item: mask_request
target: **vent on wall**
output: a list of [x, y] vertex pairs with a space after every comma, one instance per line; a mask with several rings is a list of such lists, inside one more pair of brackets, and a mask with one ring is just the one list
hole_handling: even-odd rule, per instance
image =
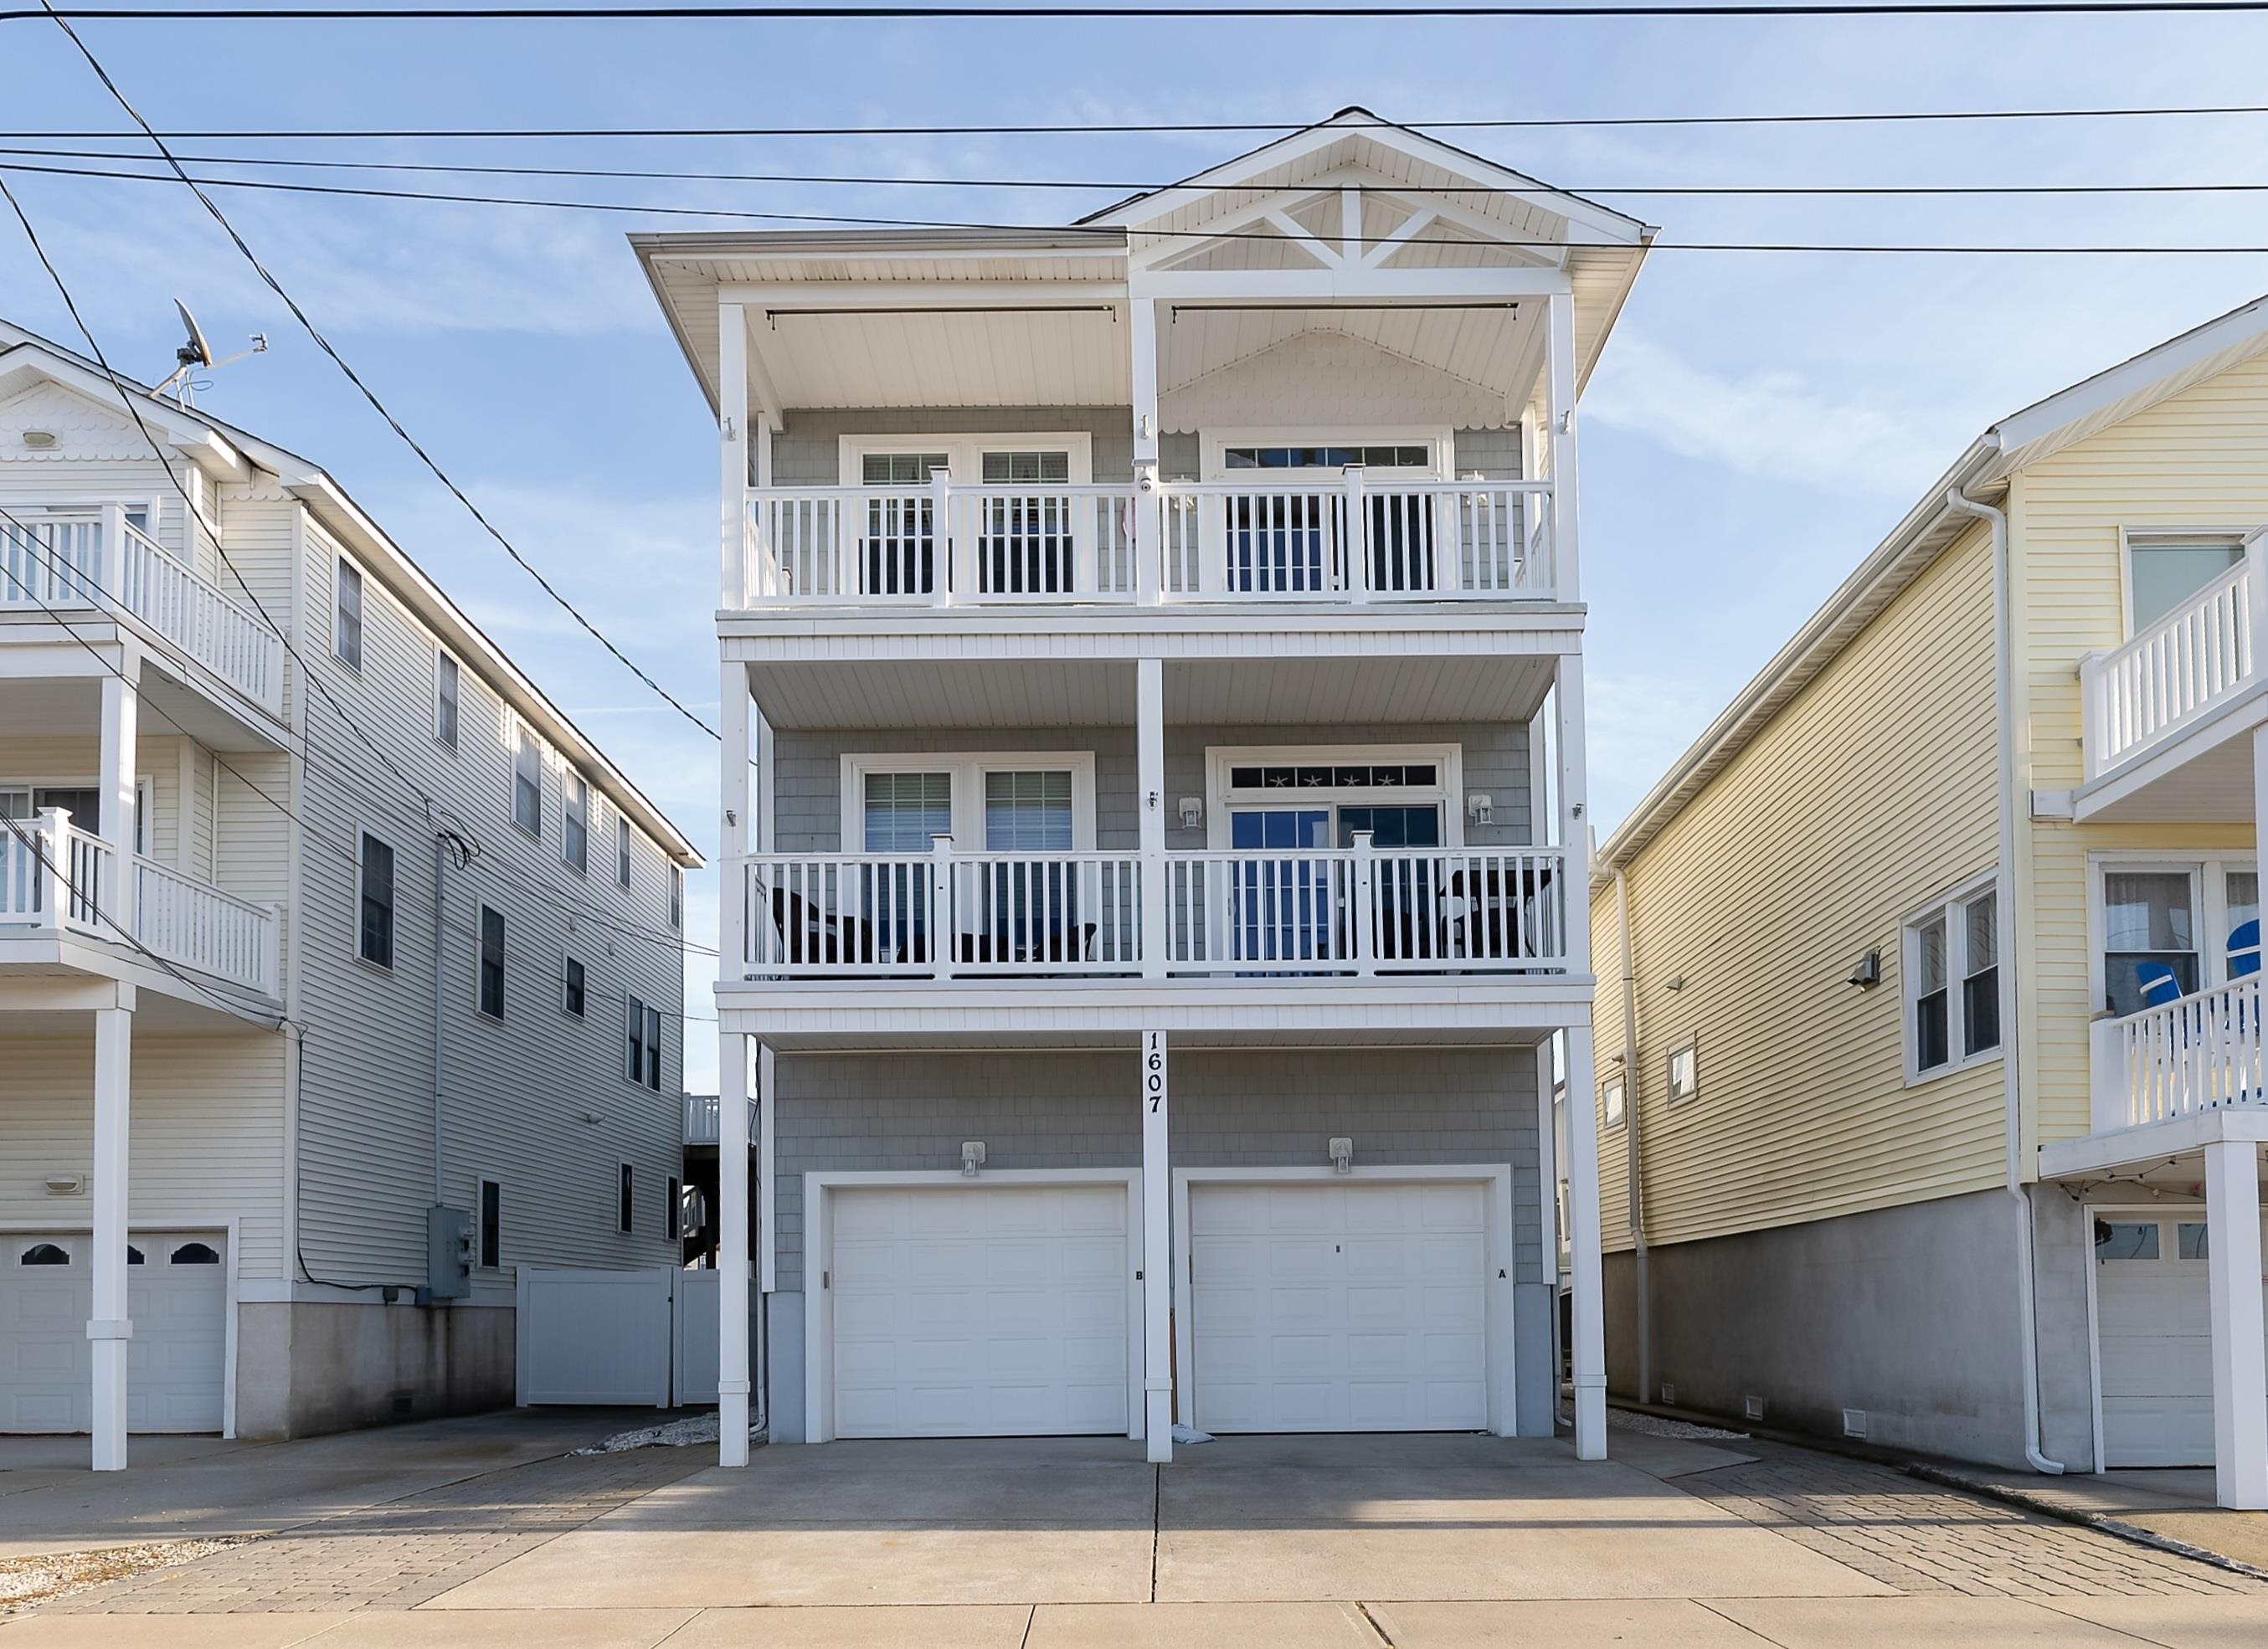
[[1742, 1401], [1743, 1414], [1746, 1418], [1752, 1421], [1760, 1421], [1764, 1418], [1765, 1409], [1764, 1401], [1760, 1395], [1744, 1395]]
[[1863, 1439], [1867, 1434], [1867, 1417], [1866, 1410], [1846, 1408], [1842, 1410], [1843, 1433], [1849, 1438]]
[[1675, 1388], [1673, 1383], [1664, 1381], [1660, 1388], [1660, 1402], [1666, 1406], [1674, 1406], [1675, 1402]]

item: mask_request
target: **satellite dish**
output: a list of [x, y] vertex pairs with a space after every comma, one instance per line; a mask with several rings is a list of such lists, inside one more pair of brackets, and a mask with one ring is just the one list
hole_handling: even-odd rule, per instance
[[176, 352], [177, 362], [184, 369], [212, 365], [214, 359], [212, 351], [194, 315], [180, 300], [176, 299], [176, 306], [187, 332], [187, 341]]

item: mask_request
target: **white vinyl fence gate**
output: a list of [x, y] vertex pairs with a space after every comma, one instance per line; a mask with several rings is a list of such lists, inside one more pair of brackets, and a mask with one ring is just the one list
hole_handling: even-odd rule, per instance
[[[517, 1280], [516, 1398], [519, 1405], [669, 1406], [715, 1404], [718, 1399], [718, 1271], [663, 1267], [624, 1270], [521, 1266]], [[758, 1345], [751, 1289], [751, 1347]]]

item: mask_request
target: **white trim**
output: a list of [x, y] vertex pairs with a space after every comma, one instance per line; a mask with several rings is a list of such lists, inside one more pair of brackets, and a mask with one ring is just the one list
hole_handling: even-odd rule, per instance
[[[382, 975], [392, 976], [395, 971], [392, 962], [379, 963], [363, 954], [360, 906], [363, 894], [364, 854], [366, 841], [374, 842], [387, 850], [392, 864], [392, 886], [389, 891], [390, 909], [398, 915], [401, 881], [400, 856], [391, 839], [359, 820], [354, 822], [354, 872], [349, 932], [350, 958], [359, 965], [379, 971]], [[398, 944], [401, 923], [395, 919], [389, 938], [389, 952]]]
[[1146, 1270], [1140, 1202], [1142, 1174], [1140, 1168], [1035, 1168], [985, 1171], [973, 1179], [956, 1170], [868, 1171], [806, 1171], [803, 1175], [803, 1231], [805, 1322], [805, 1437], [810, 1444], [834, 1440], [831, 1291], [825, 1285], [831, 1272], [831, 1210], [828, 1198], [833, 1191], [866, 1188], [938, 1188], [983, 1189], [997, 1184], [1027, 1185], [1119, 1184], [1127, 1196], [1126, 1246], [1130, 1271], [1126, 1280], [1129, 1439], [1145, 1439], [1145, 1402], [1140, 1314], [1143, 1292], [1130, 1273]]
[[[1666, 1106], [1680, 1106], [1697, 1101], [1702, 1094], [1698, 1060], [1698, 1036], [1697, 1031], [1668, 1049], [1664, 1056], [1664, 1102]], [[1688, 1091], [1680, 1093], [1675, 1074], [1675, 1062], [1683, 1056], [1691, 1056], [1692, 1078]]]
[[[1995, 969], [2008, 968], [2009, 899], [1996, 866], [1962, 881], [1907, 913], [1900, 925], [1900, 1024], [1904, 1086], [1912, 1087], [2003, 1058], [2012, 1027], [2002, 1023], [1998, 1042], [1971, 1055], [1962, 1051], [1966, 1030], [1963, 990], [1969, 973], [1966, 924], [1960, 920], [1968, 907], [1989, 893], [1995, 902]], [[1946, 935], [1948, 1060], [1925, 1071], [1918, 1064], [1918, 1048], [1914, 1019], [1919, 975], [1919, 927], [1934, 917], [1943, 918]]]
[[[466, 674], [461, 659], [436, 636], [431, 637], [432, 698], [430, 734], [433, 744], [454, 755], [460, 755], [464, 731]], [[454, 727], [452, 738], [443, 739], [440, 731], [442, 661], [446, 659], [455, 670], [456, 675], [453, 710]]]
[[[506, 819], [512, 826], [534, 841], [541, 842], [545, 769], [550, 765], [550, 748], [535, 725], [514, 713], [509, 713], [505, 732]], [[532, 828], [519, 819], [517, 805], [520, 738], [523, 732], [532, 740], [535, 767], [536, 823]]]
[[1416, 745], [1374, 744], [1254, 746], [1209, 746], [1206, 749], [1206, 827], [1208, 851], [1229, 851], [1233, 847], [1229, 809], [1233, 799], [1242, 805], [1286, 805], [1271, 802], [1251, 804], [1232, 796], [1230, 772], [1236, 766], [1304, 763], [1339, 765], [1430, 763], [1437, 768], [1440, 778], [1435, 786], [1401, 786], [1345, 790], [1331, 787], [1284, 792], [1287, 797], [1317, 797], [1317, 806], [1334, 807], [1343, 805], [1420, 806], [1434, 802], [1443, 808], [1442, 839], [1445, 850], [1464, 847], [1462, 746], [1454, 743]]
[[[1608, 1129], [1620, 1129], [1626, 1125], [1629, 1074], [1617, 1067], [1613, 1074], [1602, 1077], [1600, 1081], [1602, 1126]], [[1607, 1096], [1611, 1090], [1616, 1097], [1611, 1102]]]
[[[559, 764], [561, 784], [559, 849], [559, 861], [564, 868], [588, 880], [593, 834], [593, 790], [587, 777], [572, 763], [563, 760]], [[571, 838], [570, 821], [578, 818], [582, 833], [584, 863], [578, 866], [568, 852]], [[579, 815], [576, 804], [576, 789], [580, 786]]]
[[[1196, 1386], [1190, 1204], [1191, 1184], [1356, 1182], [1367, 1183], [1476, 1182], [1485, 1186], [1486, 1235], [1484, 1265], [1500, 1274], [1488, 1280], [1485, 1317], [1489, 1429], [1498, 1437], [1517, 1432], [1517, 1348], [1515, 1337], [1516, 1250], [1512, 1168], [1508, 1162], [1402, 1167], [1359, 1165], [1344, 1175], [1329, 1164], [1310, 1167], [1174, 1168], [1172, 1172], [1175, 1361], [1176, 1372], [1175, 1413], [1181, 1423], [1203, 1427], [1194, 1400]], [[1553, 1262], [1548, 1254], [1542, 1261], [1548, 1277]]]
[[984, 852], [984, 777], [992, 771], [1066, 770], [1071, 774], [1074, 852], [1094, 851], [1096, 834], [1096, 757], [1094, 750], [1043, 752], [1010, 751], [880, 753], [847, 753], [841, 757], [841, 851], [865, 852], [863, 799], [865, 777], [871, 774], [946, 772], [950, 777], [952, 833], [958, 851]]
[[[2183, 874], [2190, 878], [2191, 910], [2199, 956], [2199, 989], [2211, 990], [2227, 983], [2228, 931], [2226, 876], [2230, 872], [2258, 875], [2257, 853], [2245, 849], [2201, 849], [2168, 853], [2142, 849], [2091, 849], [2086, 856], [2088, 989], [2088, 1016], [2099, 1017], [2106, 1012], [2107, 974], [2104, 964], [2107, 939], [2104, 878], [2108, 871]], [[2219, 935], [2217, 943], [2205, 944], [2206, 935]]]
[[[342, 548], [334, 553], [330, 593], [328, 652], [330, 659], [357, 677], [363, 676], [370, 639], [370, 594], [372, 581], [364, 569]], [[341, 652], [341, 568], [354, 572], [357, 592], [357, 659], [349, 661]]]
[[838, 437], [838, 483], [846, 487], [863, 486], [863, 458], [874, 453], [944, 453], [948, 460], [951, 483], [959, 486], [982, 485], [982, 456], [988, 452], [1066, 451], [1068, 456], [1068, 485], [1092, 485], [1092, 432], [1083, 431], [1033, 432], [1020, 431], [941, 435], [906, 434], [846, 434]]
[[1434, 456], [1431, 467], [1378, 467], [1366, 472], [1374, 476], [1454, 480], [1454, 426], [1411, 424], [1335, 427], [1311, 425], [1266, 426], [1204, 430], [1201, 436], [1201, 476], [1204, 481], [1237, 482], [1249, 478], [1263, 487], [1274, 476], [1294, 478], [1343, 475], [1343, 467], [1309, 467], [1278, 470], [1227, 470], [1224, 454], [1229, 447], [1285, 445], [1429, 445]]
[[[476, 917], [473, 1005], [475, 1019], [501, 1026], [508, 1021], [510, 997], [509, 959], [511, 955], [510, 919], [506, 908], [482, 898], [476, 903]], [[482, 978], [484, 964], [486, 914], [493, 910], [501, 921], [503, 936], [499, 949], [499, 991], [501, 1013], [490, 1014], [482, 1005]]]

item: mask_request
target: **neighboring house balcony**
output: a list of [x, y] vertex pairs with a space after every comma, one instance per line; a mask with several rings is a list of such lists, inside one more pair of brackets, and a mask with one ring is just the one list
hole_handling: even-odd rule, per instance
[[[2268, 699], [2257, 654], [2268, 629], [2268, 527], [2241, 540], [2169, 542], [2165, 553], [2202, 559], [2213, 569], [2200, 586], [2176, 600], [2117, 650], [2088, 655], [2080, 663], [2084, 781], [2073, 795], [2073, 813], [2080, 821], [2246, 820], [2254, 817], [2256, 776], [2253, 740], [2243, 737], [2268, 723]], [[2128, 552], [2137, 570], [2150, 546], [2139, 544]], [[2143, 600], [2137, 571], [2135, 601]]]
[[49, 807], [30, 819], [0, 821], [0, 974], [87, 974], [150, 986], [169, 994], [199, 995], [195, 980], [222, 988], [219, 994], [202, 997], [208, 1005], [239, 1001], [250, 1011], [278, 998], [279, 918], [276, 907], [255, 904], [137, 853], [121, 854], [111, 842], [74, 825], [68, 812]]
[[1268, 481], [1011, 486], [954, 484], [939, 468], [926, 485], [751, 489], [747, 495], [742, 555], [726, 568], [722, 600], [727, 611], [821, 608], [1126, 607], [1213, 603], [1247, 609], [1289, 602], [1336, 607], [1464, 601], [1552, 602], [1562, 599], [1552, 549], [1551, 482], [1371, 478], [1359, 462], [1328, 474], [1278, 472]]
[[132, 638], [171, 678], [235, 715], [255, 710], [271, 723], [282, 716], [284, 645], [273, 629], [247, 604], [224, 593], [162, 547], [120, 505], [82, 512], [48, 512], [0, 525], [0, 640], [49, 644], [64, 674], [83, 674], [88, 659], [71, 641], [54, 642], [56, 627], [68, 622], [73, 634], [97, 642], [87, 623], [114, 627], [119, 639]]

